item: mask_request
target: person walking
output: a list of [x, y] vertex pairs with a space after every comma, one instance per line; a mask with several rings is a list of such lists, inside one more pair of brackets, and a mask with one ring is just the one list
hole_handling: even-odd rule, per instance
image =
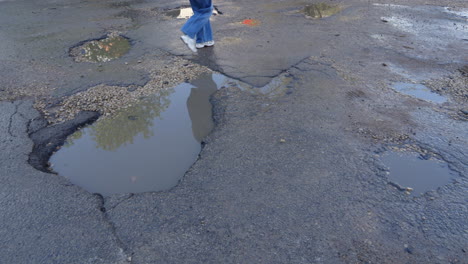
[[212, 0], [189, 0], [194, 14], [184, 25], [181, 29], [184, 34], [181, 38], [182, 40], [188, 47], [192, 52], [197, 52], [197, 48], [201, 48], [214, 45], [211, 26], [210, 22], [210, 18], [213, 12]]

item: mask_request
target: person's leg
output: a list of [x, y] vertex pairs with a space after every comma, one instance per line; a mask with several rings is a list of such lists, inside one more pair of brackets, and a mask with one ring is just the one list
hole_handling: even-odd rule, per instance
[[[196, 46], [196, 42], [195, 37], [196, 39], [198, 33], [202, 30], [209, 21], [213, 8], [211, 0], [190, 0], [191, 5], [194, 12], [194, 14], [185, 24], [180, 30], [186, 35], [181, 36], [182, 41], [188, 46], [188, 48], [194, 52], [197, 52]], [[210, 26], [208, 34], [212, 35], [211, 34], [211, 28]]]
[[200, 44], [203, 43], [214, 40], [213, 39], [211, 25], [210, 21], [208, 20], [206, 24], [204, 26], [197, 34], [197, 36], [196, 43]]
[[[197, 33], [201, 31], [208, 22], [209, 24], [209, 19], [212, 14], [213, 9], [211, 0], [190, 0], [191, 5], [194, 12], [194, 14], [185, 24], [181, 29], [183, 33], [193, 39], [197, 36]], [[209, 33], [211, 33], [211, 29], [210, 31]]]

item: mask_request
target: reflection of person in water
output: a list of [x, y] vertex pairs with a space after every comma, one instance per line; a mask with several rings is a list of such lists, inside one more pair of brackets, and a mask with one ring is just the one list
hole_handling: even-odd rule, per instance
[[211, 74], [207, 74], [202, 76], [196, 80], [191, 83], [196, 87], [191, 89], [191, 93], [187, 101], [188, 112], [192, 122], [192, 128], [193, 134], [195, 138], [200, 143], [204, 137], [208, 135], [213, 128], [214, 124], [212, 116], [212, 106], [209, 101], [210, 97], [217, 89], [217, 84], [212, 80]]

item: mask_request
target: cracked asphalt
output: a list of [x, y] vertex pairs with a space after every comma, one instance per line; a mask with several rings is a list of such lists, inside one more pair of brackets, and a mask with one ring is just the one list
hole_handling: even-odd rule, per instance
[[[0, 194], [0, 263], [468, 263], [468, 143], [467, 139], [468, 81], [462, 70], [468, 63], [468, 5], [466, 1], [449, 0], [379, 1], [357, 0], [324, 2], [342, 5], [342, 12], [320, 20], [307, 19], [300, 11], [305, 5], [319, 1], [251, 1], [223, 0], [214, 2], [223, 14], [213, 17], [216, 45], [193, 55], [180, 43], [178, 29], [184, 22], [163, 16], [165, 10], [185, 5], [185, 1], [114, 0], [102, 2], [76, 0], [32, 2], [34, 1], [0, 1]], [[106, 196], [87, 192], [60, 175], [45, 172], [47, 164], [34, 168], [31, 163], [38, 148], [48, 155], [74, 129], [97, 118], [98, 113], [83, 112], [73, 119], [55, 125], [34, 103], [41, 99], [52, 109], [71, 96], [99, 85], [141, 88], [149, 83], [160, 84], [170, 74], [173, 57], [191, 64], [198, 64], [257, 87], [288, 77], [284, 94], [273, 98], [243, 90], [235, 85], [221, 89], [211, 97], [216, 128], [207, 138], [199, 158], [177, 186], [168, 191]], [[459, 176], [453, 182], [418, 196], [408, 195], [390, 182], [386, 165], [380, 159], [382, 154], [394, 148], [428, 155], [447, 163]], [[132, 50], [124, 57], [104, 64], [76, 63], [68, 55], [69, 48], [84, 40], [98, 38], [111, 31], [119, 32], [132, 40]], [[396, 82], [422, 83], [449, 99], [444, 104], [436, 104], [396, 92], [390, 86]], [[255, 26], [242, 25], [243, 19], [257, 19], [260, 23]], [[181, 82], [192, 77], [189, 69], [178, 75]]]

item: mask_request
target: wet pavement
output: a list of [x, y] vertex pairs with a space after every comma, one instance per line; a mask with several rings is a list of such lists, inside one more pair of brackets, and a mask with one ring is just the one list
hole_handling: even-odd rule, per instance
[[[216, 1], [220, 14], [212, 17], [216, 45], [193, 54], [180, 43], [178, 30], [185, 20], [165, 13], [187, 7], [185, 1], [114, 0], [103, 2], [74, 0], [33, 2], [25, 1], [0, 1], [0, 172], [0, 263], [444, 263], [464, 263], [467, 258], [467, 220], [468, 161], [467, 120], [461, 115], [467, 110], [466, 75], [463, 70], [468, 64], [466, 38], [468, 25], [466, 1], [322, 1]], [[73, 55], [87, 55], [83, 44], [89, 41], [100, 51], [110, 52], [113, 46], [98, 41], [112, 33], [130, 40], [130, 48], [114, 57], [96, 62], [75, 60]], [[158, 192], [147, 176], [167, 168], [174, 169], [176, 176], [163, 179]], [[321, 7], [337, 6], [329, 16]], [[80, 52], [69, 52], [75, 47], [83, 47]], [[66, 172], [65, 162], [75, 169]], [[57, 175], [47, 169], [51, 164]]]
[[430, 89], [425, 86], [421, 84], [405, 83], [396, 83], [392, 85], [394, 89], [404, 94], [405, 94], [424, 100], [435, 103], [443, 103], [447, 101], [447, 99], [440, 95], [431, 91]]

